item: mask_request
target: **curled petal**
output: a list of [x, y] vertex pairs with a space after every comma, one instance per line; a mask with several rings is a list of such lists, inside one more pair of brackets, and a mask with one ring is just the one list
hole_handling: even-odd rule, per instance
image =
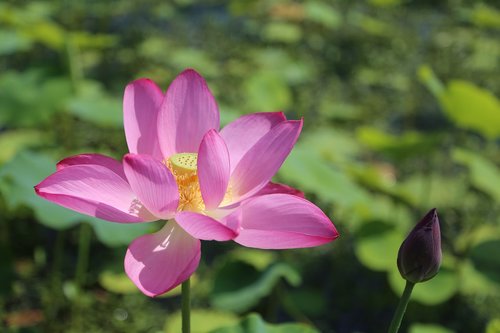
[[271, 194], [262, 196], [254, 197], [242, 202], [240, 207], [223, 220], [229, 226], [239, 224], [239, 234], [234, 240], [238, 243], [245, 246], [266, 249], [302, 248], [316, 246], [327, 243], [338, 237], [338, 232], [327, 216], [316, 206], [307, 200], [293, 195], [283, 194]]
[[157, 219], [138, 201], [127, 182], [113, 171], [101, 165], [75, 165], [65, 167], [48, 177], [35, 187], [37, 194], [47, 200], [78, 212], [113, 222], [134, 222], [153, 221]]
[[200, 247], [200, 241], [192, 237], [188, 234], [174, 222], [170, 221], [159, 231], [155, 233], [139, 237], [130, 244], [126, 254], [124, 264], [126, 273], [138, 288], [146, 295], [152, 297], [160, 295], [174, 288], [192, 275], [198, 266], [201, 254]]
[[126, 180], [122, 164], [118, 161], [110, 157], [104, 155], [98, 154], [81, 154], [69, 157], [66, 158], [57, 163], [57, 170], [61, 170], [69, 166], [76, 165], [100, 165], [107, 168]]
[[131, 187], [134, 192], [142, 203], [156, 216], [162, 219], [169, 219], [173, 217], [178, 206], [179, 200], [179, 194], [177, 185], [174, 177], [166, 166], [160, 162], [147, 155], [141, 155], [127, 154], [124, 158], [124, 170]]
[[202, 196], [206, 209], [210, 210], [218, 207], [225, 195], [228, 186], [230, 174], [230, 167], [229, 154], [226, 146], [223, 140], [215, 130], [210, 130], [204, 137], [199, 149], [198, 158], [198, 175]]
[[226, 143], [230, 154], [231, 164], [231, 171], [234, 169], [241, 159], [252, 146], [254, 145], [277, 124], [286, 120], [286, 118], [283, 112], [262, 112], [242, 116], [224, 127], [221, 131], [220, 134]]
[[281, 166], [293, 147], [300, 133], [302, 126], [302, 120], [298, 121], [284, 121], [275, 126], [254, 145], [247, 152], [242, 158], [232, 173], [230, 182], [233, 186], [234, 201], [241, 200], [249, 197], [257, 192], [265, 186], [271, 179]]
[[237, 234], [236, 231], [216, 220], [208, 216], [193, 212], [189, 212], [180, 212], [176, 214], [175, 219], [180, 226], [193, 237], [204, 240], [228, 241], [235, 238]]
[[163, 99], [163, 94], [160, 88], [152, 81], [148, 79], [139, 79], [127, 85], [125, 91], [123, 100], [124, 120], [124, 126], [127, 143], [130, 153], [150, 155], [158, 159], [162, 159], [156, 130], [160, 106]]
[[168, 158], [172, 155], [178, 153], [189, 152], [196, 153], [206, 132], [212, 129], [218, 130], [220, 125], [218, 106], [205, 81], [196, 71], [189, 69], [179, 74], [171, 84], [168, 89], [161, 106], [158, 124], [158, 136], [161, 138], [160, 143], [164, 158]]
[[277, 194], [275, 193], [289, 194], [297, 196], [302, 198], [306, 198], [303, 192], [290, 186], [283, 184], [270, 182], [258, 192], [254, 195], [257, 196], [269, 194]]

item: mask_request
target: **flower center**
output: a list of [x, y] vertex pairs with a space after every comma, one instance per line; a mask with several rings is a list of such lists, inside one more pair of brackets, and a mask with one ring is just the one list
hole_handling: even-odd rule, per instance
[[203, 211], [205, 207], [201, 193], [200, 187], [197, 174], [197, 153], [179, 153], [172, 156], [164, 162], [174, 176], [178, 187], [179, 195], [179, 200], [178, 211], [194, 211], [198, 212]]

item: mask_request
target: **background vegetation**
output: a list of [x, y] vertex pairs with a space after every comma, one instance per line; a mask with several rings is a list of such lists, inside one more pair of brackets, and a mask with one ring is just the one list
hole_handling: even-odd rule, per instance
[[432, 207], [438, 207], [443, 239], [444, 263], [437, 278], [416, 287], [402, 329], [410, 333], [500, 332], [500, 101], [500, 31], [500, 8], [497, 1], [460, 0], [434, 1], [388, 0], [338, 1], [319, 0], [201, 1], [187, 0], [165, 1], [49, 1], [3, 0], [0, 6], [0, 326], [4, 332], [179, 332], [179, 294], [174, 292], [155, 300], [141, 295], [123, 274], [123, 255], [130, 240], [155, 228], [154, 224], [131, 226], [108, 223], [71, 212], [37, 198], [32, 187], [55, 170], [55, 162], [69, 155], [84, 152], [100, 152], [120, 158], [127, 151], [122, 126], [121, 100], [124, 87], [132, 79], [149, 76], [165, 89], [174, 77], [186, 67], [193, 67], [205, 76], [219, 103], [224, 123], [248, 112], [284, 110], [289, 118], [305, 117], [305, 127], [301, 139], [276, 179], [301, 189], [333, 219], [342, 236], [332, 244], [314, 249], [282, 251], [261, 251], [242, 248], [231, 243], [204, 242], [202, 263], [196, 274], [193, 288], [195, 332], [385, 332], [404, 284], [395, 265], [397, 249], [412, 225]]

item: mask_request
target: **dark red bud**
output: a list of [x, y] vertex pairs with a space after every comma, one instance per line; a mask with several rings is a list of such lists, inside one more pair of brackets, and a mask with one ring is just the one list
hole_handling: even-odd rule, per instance
[[437, 274], [441, 264], [442, 255], [441, 248], [441, 239], [439, 221], [436, 209], [434, 208], [428, 212], [409, 234], [399, 249], [397, 261], [398, 268], [403, 278], [414, 283], [423, 282], [432, 278]]

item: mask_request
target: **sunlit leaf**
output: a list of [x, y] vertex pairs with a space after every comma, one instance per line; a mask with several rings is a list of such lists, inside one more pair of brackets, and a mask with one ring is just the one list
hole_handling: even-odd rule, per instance
[[44, 135], [40, 131], [32, 130], [18, 130], [16, 131], [11, 131], [0, 133], [0, 147], [2, 147], [0, 151], [0, 165], [4, 162], [10, 159], [19, 151], [29, 146], [39, 145], [45, 141], [46, 141]]
[[[208, 310], [203, 310], [193, 309], [191, 312], [191, 333], [209, 333], [216, 329], [237, 323], [238, 317], [231, 312], [227, 312]], [[172, 314], [167, 317], [165, 324], [164, 332], [167, 333], [181, 332], [182, 322], [181, 311]]]
[[493, 281], [480, 271], [475, 268], [473, 264], [470, 260], [462, 260], [460, 268], [460, 292], [465, 295], [476, 296], [482, 295], [483, 296], [489, 296], [496, 295], [500, 298], [500, 285]]
[[373, 222], [363, 225], [359, 232], [359, 236], [355, 244], [355, 252], [357, 257], [364, 266], [377, 271], [384, 271], [391, 270], [396, 264], [397, 254], [400, 246], [404, 238], [404, 234], [396, 230], [387, 224], [376, 222]]
[[323, 25], [328, 28], [335, 28], [339, 27], [342, 23], [342, 17], [339, 12], [325, 2], [315, 1], [307, 1], [304, 5], [305, 12], [308, 19], [312, 21]]
[[311, 327], [304, 324], [292, 323], [280, 324], [276, 325], [267, 323], [263, 321], [259, 314], [250, 314], [237, 325], [235, 326], [226, 327], [210, 331], [210, 333], [318, 333], [320, 332]]
[[50, 78], [44, 77], [43, 72], [35, 70], [28, 70], [24, 72], [17, 72], [11, 71], [5, 72], [0, 75], [0, 124], [5, 124], [13, 126], [40, 126], [44, 124], [50, 123], [54, 114], [63, 110], [66, 102], [72, 94], [70, 81], [65, 78]]
[[467, 81], [456, 80], [449, 83], [443, 95], [440, 96], [440, 100], [445, 112], [458, 126], [478, 131], [487, 137], [492, 139], [500, 135], [500, 103], [496, 97], [490, 92]]
[[427, 324], [415, 323], [410, 326], [408, 333], [454, 333], [454, 331], [446, 328], [442, 326], [433, 324]]
[[99, 275], [99, 284], [105, 289], [111, 292], [119, 294], [131, 294], [140, 292], [139, 290], [128, 277], [124, 272], [117, 272], [110, 270], [104, 270]]
[[387, 154], [392, 157], [401, 158], [424, 154], [427, 155], [434, 149], [439, 141], [439, 136], [429, 134], [425, 134], [412, 131], [408, 131], [400, 136], [389, 134], [374, 127], [365, 126], [358, 128], [356, 135], [359, 141], [370, 148]]
[[9, 30], [5, 30], [1, 29], [0, 32], [0, 55], [5, 55], [29, 50], [32, 45], [31, 41], [27, 38], [21, 34], [16, 31]]
[[288, 43], [293, 43], [299, 41], [302, 37], [302, 31], [300, 26], [291, 23], [279, 22], [272, 22], [267, 24], [264, 28], [263, 33], [263, 37], [271, 41], [276, 41]]
[[467, 191], [463, 177], [452, 177], [435, 174], [421, 175], [423, 174], [414, 174], [409, 178], [398, 184], [395, 193], [406, 201], [416, 206], [423, 207], [428, 207], [432, 206], [439, 207], [452, 207], [461, 204]]
[[83, 215], [49, 202], [36, 195], [33, 187], [55, 171], [55, 167], [56, 161], [45, 155], [27, 151], [23, 151], [17, 155], [10, 161], [0, 168], [0, 190], [9, 208], [14, 209], [20, 206], [25, 206], [32, 209], [37, 220], [45, 226], [56, 229], [66, 229], [76, 224], [84, 221], [90, 223], [93, 227], [99, 240], [109, 246], [113, 246], [126, 245], [139, 236], [151, 231], [151, 224], [138, 224], [128, 225], [109, 222]]
[[470, 18], [472, 22], [478, 26], [496, 28], [500, 28], [500, 11], [491, 6], [481, 3], [477, 3], [472, 11]]
[[[434, 305], [439, 304], [448, 300], [458, 291], [459, 285], [459, 278], [456, 272], [444, 267], [443, 266], [435, 277], [428, 281], [421, 283], [417, 283], [414, 287], [411, 300], [413, 300], [426, 305]], [[397, 269], [393, 269], [388, 275], [390, 284], [396, 294], [401, 295], [404, 289], [405, 281], [401, 276]], [[395, 262], [393, 266], [397, 266]]]
[[51, 203], [37, 196], [33, 188], [37, 184], [51, 173], [55, 171], [55, 161], [44, 155], [25, 151], [19, 154], [0, 169], [0, 189], [10, 210], [22, 205], [32, 208], [37, 219], [43, 224], [49, 227], [57, 229], [63, 229], [68, 228], [83, 220], [83, 215], [74, 212]]
[[257, 72], [245, 80], [244, 89], [246, 97], [246, 107], [253, 112], [260, 111], [267, 111], [284, 110], [291, 104], [292, 100], [291, 93], [285, 81], [278, 75], [272, 72]]
[[368, 194], [358, 185], [349, 178], [347, 174], [335, 168], [308, 147], [300, 145], [296, 146], [280, 170], [279, 175], [287, 182], [299, 188], [303, 191], [313, 193], [317, 195], [322, 199], [343, 205], [351, 206], [358, 203], [363, 202], [368, 198]]
[[458, 162], [465, 165], [469, 168], [472, 185], [488, 194], [499, 203], [500, 201], [500, 168], [493, 163], [477, 153], [458, 148], [453, 150], [452, 155], [453, 159]]
[[301, 278], [297, 271], [288, 265], [283, 263], [279, 263], [270, 267], [262, 273], [257, 273], [253, 267], [249, 267], [239, 262], [230, 262], [217, 272], [211, 302], [216, 308], [238, 312], [243, 312], [258, 304], [261, 298], [268, 296], [276, 284], [280, 279], [284, 279], [293, 286], [297, 286], [301, 282]]
[[112, 97], [107, 94], [99, 83], [90, 81], [86, 81], [82, 85], [78, 96], [75, 97], [70, 100], [68, 106], [70, 111], [75, 115], [85, 120], [104, 126], [122, 126], [123, 122], [122, 115], [122, 102], [120, 97]]
[[274, 252], [257, 249], [253, 249], [244, 247], [239, 247], [231, 252], [228, 256], [230, 258], [244, 262], [249, 264], [253, 266], [258, 270], [262, 271], [275, 261], [276, 257]]
[[139, 223], [129, 224], [115, 223], [95, 218], [85, 216], [84, 219], [91, 224], [98, 239], [103, 243], [111, 247], [127, 245], [136, 238], [145, 234], [156, 231], [154, 225], [147, 223]]
[[500, 331], [500, 318], [495, 318], [490, 321], [487, 326], [486, 329], [485, 333], [499, 333]]
[[491, 254], [499, 253], [500, 249], [500, 238], [495, 240], [491, 240], [480, 243], [473, 247], [470, 251], [469, 256], [474, 265], [475, 268], [485, 276], [491, 280], [500, 283], [500, 257]]

